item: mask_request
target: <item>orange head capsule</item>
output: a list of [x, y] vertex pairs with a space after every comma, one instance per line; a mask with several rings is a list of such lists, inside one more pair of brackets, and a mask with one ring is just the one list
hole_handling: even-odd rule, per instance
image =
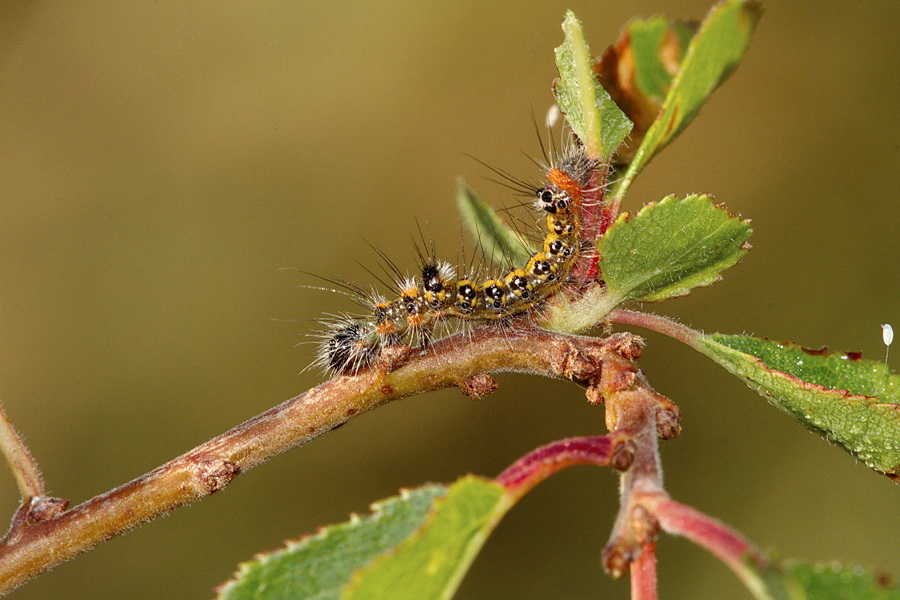
[[554, 167], [548, 171], [547, 179], [550, 183], [566, 193], [576, 205], [580, 205], [582, 198], [582, 189], [578, 182], [563, 171]]

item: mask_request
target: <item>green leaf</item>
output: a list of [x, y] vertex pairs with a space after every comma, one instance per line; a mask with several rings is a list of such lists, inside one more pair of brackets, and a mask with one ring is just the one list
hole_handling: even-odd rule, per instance
[[[682, 23], [671, 23], [661, 15], [645, 20], [636, 19], [628, 23], [627, 28], [630, 48], [632, 53], [635, 82], [638, 89], [644, 96], [657, 99], [663, 103], [674, 75], [670, 73], [669, 56], [664, 57], [660, 52], [664, 48], [669, 51], [674, 49], [666, 46], [669, 35], [673, 35], [681, 47], [685, 47], [694, 34]], [[674, 60], [680, 60], [680, 56]]]
[[[739, 63], [747, 49], [751, 36], [761, 14], [760, 4], [753, 0], [728, 0], [717, 5], [709, 13], [688, 47], [677, 73], [671, 83], [659, 116], [647, 132], [616, 192], [616, 197], [621, 197], [636, 176], [656, 154], [677, 137], [696, 115], [709, 96], [726, 79]], [[649, 72], [640, 76], [649, 90], [660, 86], [647, 80], [660, 79], [659, 69], [652, 67], [652, 62], [644, 62]]]
[[794, 344], [774, 342], [749, 336], [713, 334], [701, 336], [694, 342], [696, 348], [739, 377], [775, 405], [832, 442], [842, 447], [871, 468], [894, 478], [900, 477], [900, 377], [885, 369], [882, 363], [863, 359], [857, 354], [826, 353], [822, 350], [808, 350]]
[[631, 220], [627, 212], [621, 215], [598, 245], [607, 292], [616, 303], [629, 299], [644, 301], [655, 301], [687, 294], [693, 287], [709, 285], [719, 279], [721, 271], [737, 263], [750, 247], [745, 243], [751, 232], [748, 223], [715, 205], [710, 197], [705, 195], [692, 195], [681, 199], [672, 196], [646, 206]]
[[483, 252], [495, 265], [504, 266], [511, 264], [524, 264], [534, 252], [533, 248], [521, 235], [507, 227], [490, 206], [481, 200], [473, 189], [461, 179], [457, 180], [457, 206], [463, 221], [471, 234], [478, 242]]
[[569, 125], [584, 145], [589, 156], [608, 160], [631, 130], [632, 124], [599, 83], [594, 73], [591, 54], [580, 22], [572, 11], [568, 11], [562, 26], [565, 38], [563, 44], [555, 49], [556, 62], [560, 77], [555, 86], [555, 92], [560, 109], [565, 113]]
[[594, 62], [594, 71], [603, 87], [634, 125], [626, 140], [618, 149], [615, 156], [615, 163], [620, 166], [628, 164], [643, 141], [644, 136], [659, 114], [673, 78], [679, 69], [683, 55], [697, 27], [683, 22], [670, 22], [662, 16], [656, 16], [646, 20], [636, 19], [630, 21], [621, 33], [617, 42], [607, 47], [599, 60]]
[[802, 589], [804, 600], [900, 600], [900, 588], [887, 582], [884, 578], [858, 567], [849, 567], [838, 565], [815, 565], [795, 563], [787, 566], [790, 578], [797, 588]]
[[859, 567], [849, 567], [836, 564], [826, 565], [802, 563], [794, 560], [780, 564], [773, 564], [764, 569], [749, 564], [748, 581], [744, 581], [758, 600], [900, 600], [900, 589], [889, 583], [886, 579]]
[[490, 480], [470, 476], [461, 479], [452, 485], [446, 497], [436, 503], [428, 525], [392, 553], [386, 554], [358, 573], [346, 591], [346, 600], [434, 600], [451, 598], [464, 574], [491, 531], [513, 502], [504, 487]]
[[288, 543], [284, 549], [267, 553], [241, 565], [234, 578], [220, 587], [218, 600], [268, 600], [310, 598], [321, 600], [336, 600], [341, 598], [341, 590], [351, 578], [353, 573], [379, 555], [399, 545], [424, 524], [435, 500], [447, 495], [447, 488], [440, 485], [429, 485], [407, 492], [374, 505], [372, 515], [325, 528], [319, 534]]
[[220, 588], [218, 600], [280, 600], [314, 598], [318, 600], [356, 599], [431, 600], [450, 598], [492, 529], [516, 500], [504, 487], [488, 479], [468, 475], [450, 486], [430, 485], [408, 491], [374, 505], [372, 515], [325, 528], [320, 533], [288, 544], [284, 549], [264, 554], [242, 565], [235, 577]]

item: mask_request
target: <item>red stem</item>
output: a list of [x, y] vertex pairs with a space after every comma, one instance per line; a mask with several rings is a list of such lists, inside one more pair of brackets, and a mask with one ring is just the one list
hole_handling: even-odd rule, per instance
[[[611, 217], [607, 213], [607, 207], [604, 200], [609, 171], [609, 165], [602, 164], [592, 173], [589, 185], [590, 191], [586, 193], [582, 203], [581, 220], [582, 238], [595, 244], [609, 226]], [[578, 280], [594, 282], [599, 272], [599, 256], [594, 250], [584, 254], [578, 261], [573, 269], [573, 277]]]
[[602, 206], [599, 225], [595, 241], [604, 235], [609, 227], [610, 227], [617, 217], [619, 205], [611, 199], [606, 200], [606, 188], [609, 183], [609, 179], [610, 167], [607, 165], [604, 170], [602, 181], [602, 185], [601, 200], [604, 200]]
[[631, 588], [631, 600], [657, 600], [657, 564], [655, 552], [655, 543], [651, 542], [644, 545], [638, 558], [632, 563], [630, 568]]
[[660, 501], [656, 506], [655, 515], [663, 530], [671, 534], [680, 535], [688, 539], [711, 552], [742, 578], [746, 571], [746, 559], [753, 559], [761, 569], [767, 565], [764, 555], [738, 534], [720, 522], [690, 507], [669, 499]]
[[578, 464], [594, 464], [600, 466], [608, 466], [613, 444], [609, 436], [585, 436], [557, 441], [541, 447], [523, 456], [496, 477], [496, 481], [505, 487], [514, 498], [518, 499], [551, 475], [570, 466]]

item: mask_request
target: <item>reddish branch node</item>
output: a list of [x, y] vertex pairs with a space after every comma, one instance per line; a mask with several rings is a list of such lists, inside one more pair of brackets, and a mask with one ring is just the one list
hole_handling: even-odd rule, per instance
[[521, 496], [551, 474], [572, 465], [588, 463], [610, 467], [621, 472], [621, 505], [610, 539], [602, 554], [603, 566], [612, 577], [619, 578], [631, 568], [633, 580], [648, 592], [655, 587], [655, 560], [654, 545], [660, 531], [660, 522], [654, 510], [660, 501], [669, 499], [663, 487], [657, 440], [674, 438], [680, 431], [679, 410], [673, 402], [653, 389], [634, 360], [641, 355], [643, 341], [632, 334], [620, 333], [592, 344], [572, 344], [561, 352], [558, 365], [565, 376], [586, 386], [586, 396], [591, 403], [604, 403], [608, 435], [562, 440], [540, 448], [522, 458], [496, 478], [515, 497]]
[[633, 463], [637, 449], [634, 440], [629, 436], [615, 435], [610, 438], [616, 438], [612, 446], [609, 463], [610, 467], [618, 471], [623, 472], [627, 471]]
[[[590, 402], [605, 402], [607, 426], [617, 443], [619, 460], [611, 461], [610, 465], [622, 472], [620, 507], [610, 539], [602, 553], [602, 563], [612, 578], [622, 577], [628, 570], [657, 539], [661, 527], [653, 509], [660, 498], [669, 498], [664, 490], [658, 452], [658, 439], [671, 439], [680, 433], [680, 420], [678, 408], [671, 400], [655, 391], [634, 361], [640, 354], [642, 346], [639, 339], [629, 335], [609, 337], [609, 352], [604, 361], [602, 370], [589, 385], [586, 393]], [[635, 568], [648, 569], [648, 559]]]
[[52, 519], [64, 512], [70, 502], [67, 499], [43, 496], [30, 498], [22, 508], [20, 508], [20, 512], [25, 515], [24, 522], [28, 525], [32, 525]]

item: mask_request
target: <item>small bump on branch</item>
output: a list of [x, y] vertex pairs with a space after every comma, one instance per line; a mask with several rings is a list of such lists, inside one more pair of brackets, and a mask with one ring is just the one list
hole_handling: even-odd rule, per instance
[[463, 393], [474, 400], [478, 400], [491, 393], [496, 390], [499, 386], [495, 379], [485, 373], [479, 373], [464, 379], [458, 382], [458, 386]]

